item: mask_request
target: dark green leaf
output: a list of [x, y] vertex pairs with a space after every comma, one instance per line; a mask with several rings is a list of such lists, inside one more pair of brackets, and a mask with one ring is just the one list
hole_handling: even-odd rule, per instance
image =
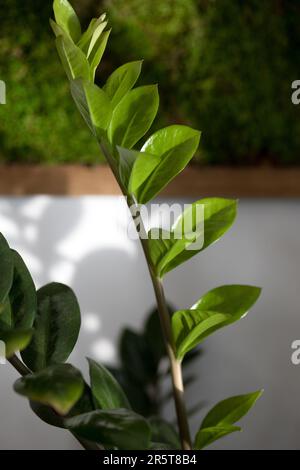
[[11, 251], [8, 244], [6, 240], [0, 232], [0, 269], [1, 273], [0, 282], [0, 316], [2, 312], [2, 308], [6, 305], [2, 305], [5, 301], [11, 287], [13, 279], [13, 259]]
[[220, 328], [229, 325], [243, 317], [257, 300], [260, 294], [261, 289], [257, 287], [238, 285], [228, 285], [213, 289], [207, 293], [189, 310], [182, 310], [175, 313], [172, 318], [172, 328], [177, 350], [177, 357], [182, 359], [186, 353], [197, 345], [208, 336]]
[[20, 351], [27, 347], [31, 340], [33, 333], [33, 329], [16, 329], [14, 330], [0, 331], [0, 341], [3, 341], [5, 345], [5, 353], [7, 358], [10, 358], [15, 352]]
[[160, 229], [152, 229], [149, 233], [149, 247], [151, 256], [157, 275], [163, 277], [165, 274], [203, 250], [216, 241], [232, 226], [236, 216], [237, 206], [237, 202], [234, 200], [219, 198], [208, 198], [197, 201], [189, 206], [178, 219], [172, 228], [171, 232]]
[[94, 397], [97, 408], [107, 409], [126, 408], [130, 408], [129, 403], [122, 389], [116, 380], [108, 370], [103, 366], [91, 359], [88, 359], [89, 363], [90, 376], [91, 382], [91, 387], [92, 393]]
[[56, 22], [72, 39], [75, 43], [79, 40], [81, 35], [81, 28], [79, 20], [74, 10], [70, 4], [67, 0], [54, 0], [53, 7]]
[[111, 103], [106, 93], [102, 89], [90, 82], [80, 79], [70, 81], [71, 93], [76, 104], [82, 116], [93, 134], [97, 137], [101, 137], [102, 134], [107, 128], [111, 119], [112, 113], [112, 108]]
[[141, 151], [159, 157], [159, 163], [155, 168], [151, 175], [141, 187], [136, 192], [136, 198], [139, 203], [144, 204], [152, 199], [177, 175], [185, 168], [195, 153], [199, 144], [201, 133], [187, 126], [179, 125], [173, 125], [158, 131], [150, 137], [144, 145]]
[[144, 135], [149, 129], [156, 115], [158, 109], [159, 101], [157, 86], [150, 85], [136, 88], [128, 92], [119, 103], [114, 110], [112, 120], [110, 124], [108, 133], [110, 141], [115, 145], [131, 149]]
[[40, 370], [50, 365], [66, 361], [72, 351], [77, 340], [80, 328], [80, 312], [78, 303], [75, 295], [69, 287], [59, 283], [51, 283], [38, 290], [37, 295], [38, 305], [37, 314], [34, 325], [35, 330], [32, 341], [28, 347], [22, 353], [22, 357], [27, 366], [34, 371]]
[[11, 308], [12, 327], [27, 329], [32, 327], [35, 318], [37, 307], [37, 299], [35, 286], [31, 276], [22, 258], [16, 251], [12, 250], [14, 266], [14, 275], [12, 287], [9, 293], [9, 297]]
[[42, 404], [51, 406], [56, 412], [62, 415], [66, 415], [80, 398], [84, 389], [84, 382], [79, 371], [69, 364], [60, 364], [46, 368], [40, 372], [28, 375], [16, 381], [14, 387], [15, 391], [21, 395], [26, 396], [29, 400], [38, 402]]
[[219, 426], [202, 429], [199, 430], [196, 437], [194, 448], [196, 450], [200, 450], [206, 447], [215, 441], [229, 434], [236, 432], [241, 431], [241, 428], [236, 426], [226, 425], [225, 424]]
[[132, 89], [140, 75], [141, 71], [142, 61], [133, 61], [125, 64], [115, 70], [110, 76], [104, 86], [104, 90], [108, 95], [112, 102], [113, 109], [117, 105], [126, 94]]
[[152, 441], [162, 443], [165, 445], [172, 446], [169, 448], [176, 449], [180, 449], [180, 442], [179, 437], [173, 426], [159, 417], [149, 417], [149, 422], [151, 429], [151, 436]]
[[115, 410], [97, 410], [93, 412], [83, 414], [73, 418], [66, 419], [66, 426], [71, 430], [81, 437], [108, 446], [116, 447], [122, 450], [139, 450], [148, 449], [150, 444], [150, 428], [146, 420], [141, 416], [127, 409], [117, 409]]

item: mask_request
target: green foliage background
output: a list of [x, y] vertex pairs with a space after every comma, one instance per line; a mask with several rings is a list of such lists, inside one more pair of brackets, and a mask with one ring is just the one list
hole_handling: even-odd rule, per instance
[[[298, 164], [300, 152], [300, 109], [291, 103], [291, 82], [300, 78], [300, 30], [298, 26], [300, 3], [296, 0], [247, 0], [101, 0], [74, 0], [73, 3], [85, 25], [91, 17], [97, 15], [104, 10], [108, 12], [113, 29], [104, 64], [99, 73], [98, 80], [100, 84], [113, 69], [128, 60], [144, 58], [143, 83], [160, 83], [161, 111], [157, 127], [173, 122], [186, 123], [204, 131], [199, 158], [204, 163], [239, 164], [262, 163], [266, 161], [278, 164]], [[0, 78], [7, 83], [7, 104], [0, 107], [0, 160], [5, 161], [60, 163], [65, 162], [97, 163], [101, 160], [96, 144], [81, 121], [69, 94], [67, 81], [59, 63], [48, 21], [51, 15], [52, 0], [35, 1], [1, 0], [2, 9], [0, 29]]]

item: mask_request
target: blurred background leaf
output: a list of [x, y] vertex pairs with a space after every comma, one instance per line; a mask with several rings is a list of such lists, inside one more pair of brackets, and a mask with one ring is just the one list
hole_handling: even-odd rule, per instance
[[[197, 160], [209, 164], [298, 164], [300, 151], [300, 109], [291, 103], [291, 82], [299, 78], [300, 60], [299, 54], [300, 32], [298, 25], [300, 5], [297, 0], [272, 0], [268, 2], [231, 0], [74, 0], [72, 3], [86, 28], [89, 18], [106, 10], [113, 29], [103, 63], [96, 78], [101, 85], [115, 68], [128, 61], [144, 58], [143, 71], [139, 84], [159, 83], [161, 100], [161, 113], [154, 125], [154, 129], [176, 122], [188, 124], [203, 131], [203, 138]], [[0, 107], [1, 161], [61, 163], [66, 162], [97, 163], [101, 160], [96, 144], [81, 123], [81, 119], [73, 105], [65, 78], [54, 47], [48, 19], [52, 14], [52, 0], [19, 2], [15, 0], [1, 0], [2, 11], [0, 35], [0, 79], [5, 81], [7, 86], [7, 104]]]

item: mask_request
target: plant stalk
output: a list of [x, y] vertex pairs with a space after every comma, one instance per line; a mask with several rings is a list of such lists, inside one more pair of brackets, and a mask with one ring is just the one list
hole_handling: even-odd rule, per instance
[[[119, 177], [116, 167], [116, 163], [109, 150], [102, 141], [100, 145], [101, 150], [106, 158], [125, 198], [129, 209], [134, 220], [138, 217], [139, 223], [138, 235], [143, 249], [150, 275], [156, 299], [159, 316], [164, 340], [170, 364], [171, 378], [178, 425], [182, 450], [191, 450], [192, 448], [186, 407], [184, 400], [184, 387], [183, 383], [181, 362], [176, 358], [175, 347], [171, 325], [170, 316], [167, 306], [163, 287], [161, 279], [157, 277], [154, 271], [152, 261], [149, 253], [148, 242], [147, 238], [143, 236], [146, 232], [138, 210], [138, 206], [132, 196], [128, 195], [125, 187]], [[134, 207], [135, 216], [132, 215], [131, 208]]]

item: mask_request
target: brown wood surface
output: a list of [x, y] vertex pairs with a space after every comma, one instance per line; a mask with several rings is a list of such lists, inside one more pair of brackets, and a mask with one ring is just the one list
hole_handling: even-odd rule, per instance
[[[162, 195], [176, 197], [184, 196], [188, 197], [217, 196], [248, 197], [300, 197], [300, 168], [287, 168], [253, 167], [243, 168], [190, 166], [182, 173], [163, 191]], [[38, 194], [65, 195], [116, 195], [121, 193], [111, 173], [110, 169], [106, 166], [88, 167], [73, 165], [54, 166], [26, 165], [0, 165], [0, 194], [16, 196]]]

